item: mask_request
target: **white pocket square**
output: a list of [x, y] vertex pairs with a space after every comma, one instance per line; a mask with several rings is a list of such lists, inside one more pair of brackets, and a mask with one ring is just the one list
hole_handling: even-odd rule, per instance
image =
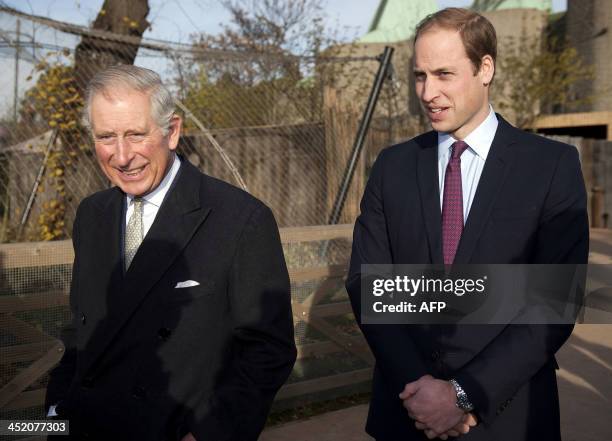
[[175, 287], [176, 288], [185, 288], [192, 287], [200, 285], [200, 283], [196, 281], [192, 280], [188, 280], [186, 281], [178, 282]]

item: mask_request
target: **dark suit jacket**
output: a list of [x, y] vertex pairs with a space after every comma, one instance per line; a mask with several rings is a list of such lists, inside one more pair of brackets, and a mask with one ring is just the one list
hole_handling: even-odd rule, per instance
[[[245, 192], [202, 174], [184, 159], [178, 174], [128, 271], [122, 272], [122, 231], [125, 195], [116, 187], [87, 197], [79, 206], [73, 230], [75, 257], [70, 297], [74, 321], [65, 334], [66, 354], [58, 367], [51, 373], [46, 404], [58, 403], [59, 417], [69, 418], [74, 439], [176, 440], [191, 431], [199, 441], [212, 440], [255, 440], [262, 429], [275, 394], [290, 374], [296, 355], [290, 301], [290, 285], [277, 227], [271, 212], [265, 205]], [[175, 289], [176, 283], [190, 280], [199, 282], [198, 286]]]
[[[366, 430], [380, 440], [427, 439], [415, 428], [397, 396], [406, 384], [428, 373], [438, 378], [456, 378], [466, 391], [482, 423], [463, 439], [478, 440], [559, 440], [559, 412], [554, 355], [571, 333], [572, 325], [474, 325], [452, 326], [392, 325], [361, 325], [362, 330], [376, 358], [371, 405]], [[577, 150], [573, 147], [518, 130], [498, 116], [499, 125], [481, 176], [455, 259], [455, 263], [586, 263], [588, 255], [588, 225], [585, 190]], [[383, 264], [442, 263], [441, 224], [437, 158], [437, 133], [430, 132], [383, 151], [374, 165], [361, 204], [361, 213], [355, 225], [353, 248], [347, 287], [356, 316], [360, 318], [360, 273], [362, 264]]]

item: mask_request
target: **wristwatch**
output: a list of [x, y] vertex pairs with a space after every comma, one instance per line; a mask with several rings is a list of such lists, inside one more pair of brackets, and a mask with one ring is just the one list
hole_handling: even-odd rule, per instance
[[449, 381], [454, 388], [456, 393], [457, 400], [456, 404], [458, 408], [459, 408], [465, 412], [471, 412], [474, 408], [473, 404], [470, 402], [466, 393], [460, 385], [455, 379], [450, 379]]

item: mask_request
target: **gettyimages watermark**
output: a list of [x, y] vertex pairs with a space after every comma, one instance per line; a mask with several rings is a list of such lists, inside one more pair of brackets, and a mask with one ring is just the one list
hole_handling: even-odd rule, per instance
[[572, 324], [576, 322], [591, 323], [612, 323], [612, 267], [608, 265], [579, 265], [573, 264], [551, 265], [503, 264], [473, 265], [362, 265], [361, 290], [361, 322], [366, 324]]

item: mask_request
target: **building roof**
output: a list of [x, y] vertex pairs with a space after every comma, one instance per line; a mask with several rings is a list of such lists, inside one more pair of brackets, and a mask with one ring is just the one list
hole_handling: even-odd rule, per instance
[[435, 12], [439, 9], [436, 0], [381, 0], [375, 14], [367, 34], [357, 40], [358, 42], [365, 43], [390, 43], [409, 40], [413, 35], [416, 27], [419, 22], [428, 15]]
[[536, 9], [546, 11], [552, 11], [552, 0], [475, 0], [470, 8], [479, 11], [492, 11], [504, 9]]
[[[392, 43], [411, 39], [418, 23], [428, 15], [436, 12], [439, 8], [436, 0], [380, 0], [375, 14], [367, 33], [357, 40], [361, 43]], [[471, 8], [478, 11], [492, 11], [506, 9], [535, 9], [546, 11], [552, 11], [552, 0], [474, 0]]]

